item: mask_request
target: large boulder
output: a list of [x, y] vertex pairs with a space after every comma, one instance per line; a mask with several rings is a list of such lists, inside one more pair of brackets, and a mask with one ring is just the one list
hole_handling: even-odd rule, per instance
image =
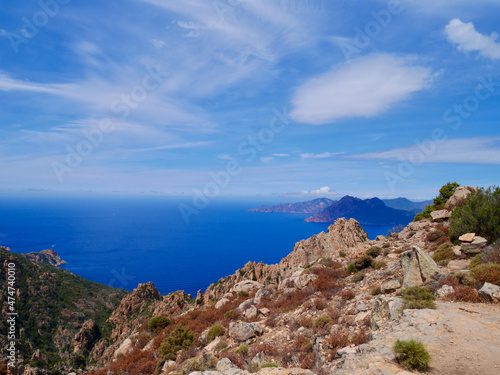
[[477, 254], [483, 251], [486, 246], [487, 246], [488, 242], [485, 238], [479, 236], [475, 236], [472, 242], [468, 243], [465, 242], [461, 244], [461, 251], [465, 254]]
[[133, 350], [133, 343], [131, 339], [129, 338], [128, 338], [124, 340], [124, 341], [120, 346], [114, 353], [113, 357], [116, 359], [129, 353]]
[[232, 289], [232, 291], [237, 293], [241, 292], [245, 292], [249, 293], [254, 290], [262, 288], [263, 286], [262, 284], [256, 281], [248, 280], [243, 280], [235, 285]]
[[234, 340], [239, 341], [245, 341], [249, 339], [260, 335], [263, 333], [263, 329], [259, 325], [254, 323], [240, 322], [241, 323], [232, 322], [229, 326], [229, 336], [233, 338]]
[[451, 218], [451, 211], [445, 210], [438, 210], [431, 212], [431, 215], [432, 221], [439, 221], [446, 220], [450, 218]]
[[466, 200], [468, 195], [473, 192], [475, 192], [479, 189], [477, 187], [467, 186], [463, 186], [456, 188], [456, 189], [454, 193], [448, 200], [445, 205], [446, 210], [447, 209], [453, 209], [462, 203]]
[[500, 287], [496, 285], [485, 282], [483, 286], [479, 291], [479, 295], [485, 297], [489, 300], [495, 302], [500, 302]]
[[405, 288], [415, 286], [419, 286], [430, 281], [439, 279], [443, 274], [442, 272], [429, 254], [424, 251], [418, 246], [413, 246], [412, 249], [401, 254], [400, 261], [404, 273], [403, 286]]
[[377, 330], [380, 328], [380, 324], [385, 321], [389, 321], [398, 319], [402, 315], [403, 311], [403, 302], [402, 298], [398, 297], [390, 298], [380, 297], [375, 300], [371, 316], [372, 330]]
[[466, 233], [459, 237], [459, 241], [463, 242], [472, 243], [475, 237], [475, 233]]

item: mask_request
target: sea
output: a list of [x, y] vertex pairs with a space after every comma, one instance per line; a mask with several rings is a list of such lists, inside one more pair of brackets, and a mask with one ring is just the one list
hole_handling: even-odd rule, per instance
[[[211, 284], [243, 267], [248, 261], [276, 263], [292, 251], [296, 242], [327, 230], [329, 224], [304, 222], [305, 214], [256, 213], [247, 210], [270, 202], [257, 199], [222, 199], [211, 201], [207, 207], [191, 217], [188, 224], [179, 211], [179, 203], [191, 203], [183, 198], [147, 197], [64, 197], [0, 197], [0, 246], [10, 247], [13, 252], [25, 253], [47, 249], [54, 249], [66, 263], [63, 268], [92, 281], [132, 291], [140, 283], [152, 281], [162, 294], [183, 290], [195, 296], [198, 289], [204, 291]], [[387, 234], [391, 226], [364, 226], [371, 240], [380, 234]]]

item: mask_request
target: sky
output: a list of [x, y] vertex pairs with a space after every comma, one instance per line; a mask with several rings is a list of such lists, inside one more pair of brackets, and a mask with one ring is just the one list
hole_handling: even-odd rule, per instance
[[229, 196], [279, 197], [282, 201], [327, 196], [432, 198], [447, 181], [456, 181], [463, 185], [488, 186], [500, 184], [500, 3], [496, 0], [392, 0], [388, 1], [326, 0], [156, 0], [86, 1], [70, 0], [0, 1], [0, 194], [115, 194], [178, 195], [203, 200]]

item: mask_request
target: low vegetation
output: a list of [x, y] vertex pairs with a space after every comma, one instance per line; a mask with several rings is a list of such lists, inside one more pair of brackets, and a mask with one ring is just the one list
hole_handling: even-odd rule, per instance
[[148, 327], [151, 332], [155, 332], [155, 331], [164, 329], [166, 327], [171, 323], [170, 319], [164, 316], [155, 316], [148, 321]]
[[393, 349], [396, 359], [402, 366], [411, 371], [415, 370], [422, 371], [427, 370], [432, 359], [431, 355], [429, 353], [426, 349], [422, 342], [414, 340], [409, 340], [405, 341], [401, 340], [397, 340], [394, 344]]
[[163, 341], [160, 346], [160, 355], [164, 358], [168, 360], [175, 360], [178, 352], [190, 348], [194, 344], [196, 337], [194, 333], [187, 327], [179, 326], [170, 334], [170, 336]]
[[436, 309], [436, 305], [435, 302], [436, 298], [433, 294], [429, 293], [426, 289], [421, 287], [416, 286], [414, 287], [407, 288], [400, 292], [403, 299], [403, 309]]

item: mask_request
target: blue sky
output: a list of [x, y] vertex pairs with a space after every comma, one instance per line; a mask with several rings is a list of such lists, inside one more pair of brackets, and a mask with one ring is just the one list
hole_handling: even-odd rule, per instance
[[209, 196], [279, 196], [283, 200], [299, 200], [305, 197], [350, 195], [390, 197], [431, 198], [447, 180], [477, 186], [499, 185], [500, 167], [500, 3], [495, 0], [399, 0], [384, 1], [270, 0], [127, 0], [117, 1], [22, 0], [2, 2], [0, 28], [0, 193], [97, 193], [193, 195], [193, 188]]

